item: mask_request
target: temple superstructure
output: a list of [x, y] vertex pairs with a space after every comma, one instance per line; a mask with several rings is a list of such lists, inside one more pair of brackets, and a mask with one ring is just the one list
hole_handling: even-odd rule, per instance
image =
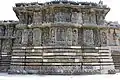
[[[12, 27], [13, 32], [5, 27], [0, 27], [1, 33], [7, 33], [11, 36], [10, 31], [12, 32], [12, 36], [9, 38], [0, 38], [1, 46], [2, 46], [6, 48], [4, 49], [1, 47], [1, 61], [1, 65], [4, 65], [5, 60], [4, 59], [6, 58], [2, 58], [4, 54], [9, 54], [8, 65], [9, 66], [5, 67], [1, 68], [1, 71], [7, 71], [10, 73], [26, 73], [49, 74], [77, 74], [90, 73], [94, 74], [99, 73], [107, 73], [111, 70], [115, 70], [117, 65], [116, 61], [115, 60], [114, 54], [112, 52], [116, 51], [119, 47], [120, 43], [120, 35], [119, 37], [120, 31], [120, 26], [118, 23], [114, 22], [107, 22], [105, 21], [105, 17], [110, 10], [110, 8], [105, 5], [104, 6], [102, 1], [101, 1], [97, 4], [98, 3], [86, 2], [76, 2], [64, 0], [57, 0], [53, 1], [44, 3], [16, 3], [15, 7], [13, 7], [13, 9], [17, 16], [19, 20], [19, 22], [11, 22], [15, 24]], [[6, 43], [8, 45], [6, 40], [11, 41], [11, 45], [9, 41], [10, 46], [11, 46], [8, 53], [7, 51], [3, 52], [2, 50], [5, 50], [7, 48]], [[7, 26], [6, 25], [5, 21], [3, 26]], [[7, 36], [3, 35], [0, 37], [5, 37]], [[7, 23], [7, 25], [8, 25], [12, 23]], [[5, 44], [3, 44], [4, 42], [5, 40]], [[119, 69], [119, 67], [116, 68]]]

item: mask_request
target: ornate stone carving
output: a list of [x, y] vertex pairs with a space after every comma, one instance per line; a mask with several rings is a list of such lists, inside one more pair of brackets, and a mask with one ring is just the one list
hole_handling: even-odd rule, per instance
[[74, 46], [78, 44], [78, 29], [73, 29], [72, 34], [73, 34], [72, 39], [72, 45], [74, 45]]
[[28, 43], [28, 29], [24, 29], [22, 32], [22, 43], [23, 45], [27, 45]]
[[33, 33], [32, 29], [29, 30], [28, 39], [28, 45], [32, 45], [33, 43]]
[[50, 29], [47, 27], [42, 29], [42, 35], [41, 36], [42, 40], [41, 38], [42, 42], [42, 45], [49, 45], [49, 41], [50, 41], [49, 37], [49, 33]]
[[89, 15], [88, 14], [84, 12], [83, 15], [83, 23], [85, 23], [85, 24], [89, 23]]
[[18, 30], [13, 34], [16, 34], [15, 44], [21, 44], [22, 42], [22, 30]]
[[99, 47], [101, 45], [100, 40], [100, 30], [95, 30], [97, 29], [93, 30], [94, 43], [95, 46]]
[[90, 18], [91, 25], [92, 24], [96, 24], [96, 17], [94, 13], [91, 13]]
[[114, 45], [117, 45], [117, 42], [116, 44], [117, 40], [117, 34], [115, 30], [115, 28], [113, 32], [113, 37]]
[[41, 29], [37, 28], [36, 28], [34, 29], [33, 30], [33, 45], [37, 45], [35, 46], [41, 45], [41, 32], [42, 34]]
[[107, 45], [107, 36], [105, 32], [101, 32], [101, 45]]
[[27, 13], [27, 24], [32, 24], [33, 20], [33, 14], [31, 13]]
[[4, 34], [4, 27], [2, 26], [0, 26], [0, 36], [3, 36]]
[[87, 46], [85, 45], [89, 46], [93, 46], [94, 44], [93, 35], [93, 31], [91, 30], [84, 30], [84, 45]]
[[13, 36], [13, 27], [9, 27], [11, 28], [8, 28], [8, 36]]
[[78, 18], [77, 13], [78, 12], [73, 12], [72, 15], [71, 19], [72, 21], [70, 22], [76, 23], [77, 21], [77, 16]]
[[68, 45], [72, 45], [72, 30], [73, 29], [69, 28], [67, 30], [67, 34], [66, 38], [67, 36], [67, 41]]
[[79, 46], [83, 46], [83, 41], [84, 43], [83, 39], [83, 35], [84, 37], [83, 32], [83, 28], [78, 28], [78, 44]]
[[56, 29], [55, 28], [51, 28], [50, 33], [51, 37], [50, 35], [51, 41], [51, 43], [54, 44], [55, 42], [55, 35], [56, 37], [55, 32]]
[[57, 41], [65, 41], [65, 29], [63, 28], [57, 28]]
[[4, 40], [2, 43], [2, 52], [6, 52], [6, 53], [10, 51], [10, 44], [11, 44], [10, 40]]
[[81, 24], [82, 22], [82, 13], [73, 12], [72, 15], [71, 19], [73, 23], [76, 23]]
[[20, 23], [24, 23], [25, 21], [25, 14], [22, 12], [20, 12], [18, 16]]
[[5, 36], [8, 36], [8, 26], [5, 26]]
[[68, 13], [59, 12], [55, 14], [55, 21], [58, 22], [69, 22], [70, 20], [70, 14]]

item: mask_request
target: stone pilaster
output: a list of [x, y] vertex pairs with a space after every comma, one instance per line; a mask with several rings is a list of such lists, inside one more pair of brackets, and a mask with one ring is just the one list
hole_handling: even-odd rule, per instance
[[50, 31], [50, 38], [51, 40], [50, 45], [55, 45], [55, 33], [56, 29], [55, 28], [51, 28]]
[[27, 45], [28, 43], [28, 29], [24, 29], [22, 32], [22, 43], [23, 45]]
[[41, 35], [42, 33], [40, 28], [34, 28], [33, 31], [33, 45], [38, 46], [42, 45], [41, 44]]
[[66, 35], [67, 41], [67, 45], [72, 45], [72, 28], [68, 28], [67, 31], [67, 37]]
[[73, 36], [72, 37], [72, 45], [75, 46], [78, 44], [78, 29], [76, 28], [74, 28], [72, 32]]

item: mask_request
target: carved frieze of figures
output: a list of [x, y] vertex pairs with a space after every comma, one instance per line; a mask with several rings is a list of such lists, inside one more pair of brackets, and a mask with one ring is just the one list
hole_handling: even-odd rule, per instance
[[76, 23], [81, 24], [82, 22], [82, 13], [73, 12], [72, 15], [71, 19], [73, 23]]
[[41, 32], [42, 34], [41, 29], [37, 28], [36, 28], [34, 29], [33, 30], [33, 45], [41, 45]]
[[101, 32], [101, 45], [107, 45], [107, 36], [106, 32]]
[[65, 20], [63, 19], [64, 17], [62, 12], [57, 12], [59, 13], [55, 14], [55, 21], [58, 22], [63, 22]]
[[67, 35], [66, 38], [67, 36], [67, 41], [68, 45], [72, 45], [72, 28], [68, 28], [67, 31]]
[[84, 30], [84, 45], [89, 46], [93, 46], [94, 44], [93, 31], [94, 30]]
[[72, 34], [73, 34], [72, 39], [72, 43], [73, 45], [77, 45], [78, 43], [78, 29], [73, 29]]
[[41, 12], [34, 12], [33, 21], [33, 23], [37, 24], [42, 22], [42, 16]]
[[26, 29], [22, 31], [22, 44], [26, 44], [24, 45], [28, 44], [28, 30]]
[[59, 12], [55, 14], [55, 21], [58, 22], [69, 22], [70, 20], [70, 14], [68, 13]]

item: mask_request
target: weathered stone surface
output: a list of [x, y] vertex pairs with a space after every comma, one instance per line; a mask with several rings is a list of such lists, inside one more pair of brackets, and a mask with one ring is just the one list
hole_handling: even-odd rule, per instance
[[[110, 9], [101, 4], [87, 3], [86, 5], [86, 2], [82, 3], [78, 3], [65, 0], [67, 1], [65, 2], [60, 0], [56, 3], [52, 2], [43, 4], [35, 3], [28, 3], [16, 4], [16, 5], [13, 9], [15, 12], [19, 20], [19, 24], [13, 21], [8, 21], [0, 22], [0, 71], [9, 71], [9, 73], [13, 73], [34, 74], [70, 74], [68, 75], [75, 74], [93, 74], [102, 72], [105, 73], [109, 71], [114, 69], [114, 65], [112, 59], [111, 52], [111, 44], [115, 46], [120, 45], [120, 35], [119, 26], [115, 27], [112, 27], [104, 21], [105, 16], [109, 11]], [[102, 11], [99, 9], [103, 9]]]

